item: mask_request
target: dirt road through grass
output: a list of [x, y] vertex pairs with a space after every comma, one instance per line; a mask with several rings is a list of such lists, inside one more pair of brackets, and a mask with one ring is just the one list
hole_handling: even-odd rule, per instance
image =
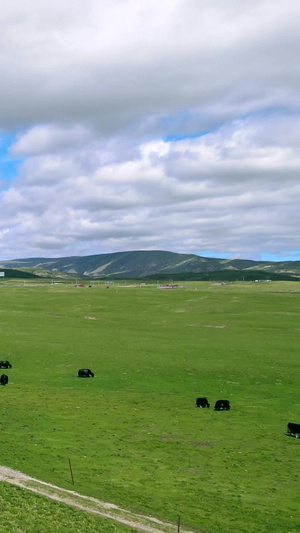
[[[33, 478], [23, 473], [4, 466], [0, 466], [0, 482], [7, 482], [51, 499], [80, 509], [85, 511], [126, 525], [136, 530], [151, 533], [173, 533], [177, 531], [177, 526], [159, 520], [149, 516], [144, 516], [121, 508], [113, 504], [80, 494], [74, 491], [68, 490]], [[182, 533], [193, 533], [187, 531], [181, 530]]]

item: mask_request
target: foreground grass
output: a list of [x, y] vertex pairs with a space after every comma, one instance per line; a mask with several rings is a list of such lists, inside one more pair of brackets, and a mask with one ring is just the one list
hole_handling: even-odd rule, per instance
[[29, 491], [14, 487], [6, 483], [1, 483], [0, 488], [1, 526], [0, 527], [1, 533], [76, 533], [80, 532], [93, 533], [129, 533], [133, 531], [131, 528], [95, 516], [82, 510], [78, 510], [58, 502], [54, 502], [46, 498], [33, 494]]
[[[152, 287], [134, 288], [116, 287], [104, 290], [101, 285], [82, 289], [62, 285], [36, 286], [1, 286], [0, 301], [1, 358], [11, 360], [13, 367], [9, 372], [10, 384], [0, 390], [1, 463], [66, 488], [72, 488], [68, 460], [72, 462], [75, 490], [175, 522], [180, 514], [185, 527], [205, 529], [211, 533], [248, 532], [299, 532], [300, 513], [297, 462], [300, 440], [285, 437], [286, 422], [300, 422], [300, 400], [298, 395], [300, 287], [297, 283], [266, 284], [234, 284], [219, 286], [202, 283], [187, 284], [181, 290], [159, 291]], [[195, 409], [196, 396], [207, 396], [212, 404], [219, 398], [228, 398], [233, 406], [231, 412]], [[90, 367], [95, 373], [95, 379], [81, 380], [76, 377], [80, 367]]]

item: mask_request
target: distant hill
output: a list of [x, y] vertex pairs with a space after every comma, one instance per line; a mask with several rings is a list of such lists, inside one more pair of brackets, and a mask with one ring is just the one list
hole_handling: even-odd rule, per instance
[[194, 274], [208, 274], [212, 280], [213, 274], [220, 279], [226, 275], [217, 273], [232, 271], [232, 279], [237, 278], [237, 273], [242, 271], [244, 279], [250, 276], [251, 270], [255, 279], [271, 279], [271, 274], [276, 274], [291, 280], [291, 276], [300, 279], [300, 261], [280, 262], [272, 262], [235, 259], [209, 258], [198, 256], [194, 254], [182, 254], [165, 251], [131, 251], [97, 255], [56, 258], [38, 258], [18, 259], [0, 262], [0, 268], [19, 269], [40, 276], [60, 277], [65, 276], [105, 279], [113, 278], [120, 279], [132, 278], [136, 279], [157, 276], [161, 277], [164, 275], [175, 278], [177, 274], [186, 278]]
[[4, 273], [4, 277], [0, 277], [0, 281], [2, 280], [14, 278], [25, 279], [31, 279], [40, 277], [30, 272], [26, 272], [15, 269], [9, 269], [0, 267], [0, 271]]
[[[203, 272], [193, 273], [195, 272], [172, 274], [173, 275], [161, 274], [159, 277], [159, 282], [163, 283], [169, 281], [172, 276], [172, 282], [189, 281], [200, 281], [223, 282], [246, 281], [255, 281], [259, 282], [270, 281], [299, 281], [300, 278], [288, 275], [274, 273], [272, 272], [267, 272], [256, 270], [220, 270], [222, 271]], [[157, 279], [157, 276], [151, 276], [147, 279]]]

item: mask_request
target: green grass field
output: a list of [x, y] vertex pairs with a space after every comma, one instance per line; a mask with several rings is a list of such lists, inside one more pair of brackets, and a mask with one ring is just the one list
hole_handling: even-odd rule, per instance
[[6, 483], [1, 483], [0, 488], [0, 500], [1, 516], [0, 529], [1, 533], [93, 533], [97, 532], [106, 533], [129, 533], [133, 531], [132, 529], [110, 520], [106, 520], [95, 516], [87, 512], [73, 508], [67, 505], [55, 502], [18, 487], [14, 487]]
[[[0, 389], [1, 464], [72, 490], [68, 460], [72, 461], [76, 491], [176, 523], [179, 514], [184, 529], [202, 530], [212, 533], [294, 533], [300, 531], [299, 459], [300, 440], [285, 436], [287, 421], [300, 423], [299, 364], [300, 319], [300, 284], [291, 282], [214, 284], [190, 282], [175, 290], [159, 290], [153, 285], [131, 287], [112, 285], [107, 291], [104, 284], [81, 288], [61, 283], [42, 285], [27, 282], [23, 284], [5, 282], [0, 287], [0, 359], [8, 359], [14, 368], [3, 372], [9, 376], [9, 385]], [[212, 408], [216, 399], [230, 399], [232, 409], [228, 412], [215, 412]], [[196, 396], [207, 396], [211, 404], [211, 409], [196, 409]], [[77, 379], [78, 368], [91, 368], [95, 375], [93, 379]], [[6, 488], [13, 496], [15, 488]], [[79, 527], [73, 531], [90, 531]]]

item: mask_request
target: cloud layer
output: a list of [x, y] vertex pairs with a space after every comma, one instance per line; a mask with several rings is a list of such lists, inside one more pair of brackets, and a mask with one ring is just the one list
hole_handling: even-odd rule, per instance
[[79, 255], [125, 250], [150, 249], [256, 258], [272, 253], [276, 257], [300, 257], [297, 229], [299, 225], [300, 169], [299, 143], [300, 111], [298, 62], [300, 6], [296, 0], [279, 0], [276, 5], [268, 0], [259, 0], [246, 4], [232, 0], [165, 0], [161, 5], [155, 0], [66, 0], [62, 2], [41, 0], [11, 1], [2, 10], [0, 26], [0, 69], [1, 73], [0, 154], [2, 191], [0, 198], [0, 254], [2, 258]]

